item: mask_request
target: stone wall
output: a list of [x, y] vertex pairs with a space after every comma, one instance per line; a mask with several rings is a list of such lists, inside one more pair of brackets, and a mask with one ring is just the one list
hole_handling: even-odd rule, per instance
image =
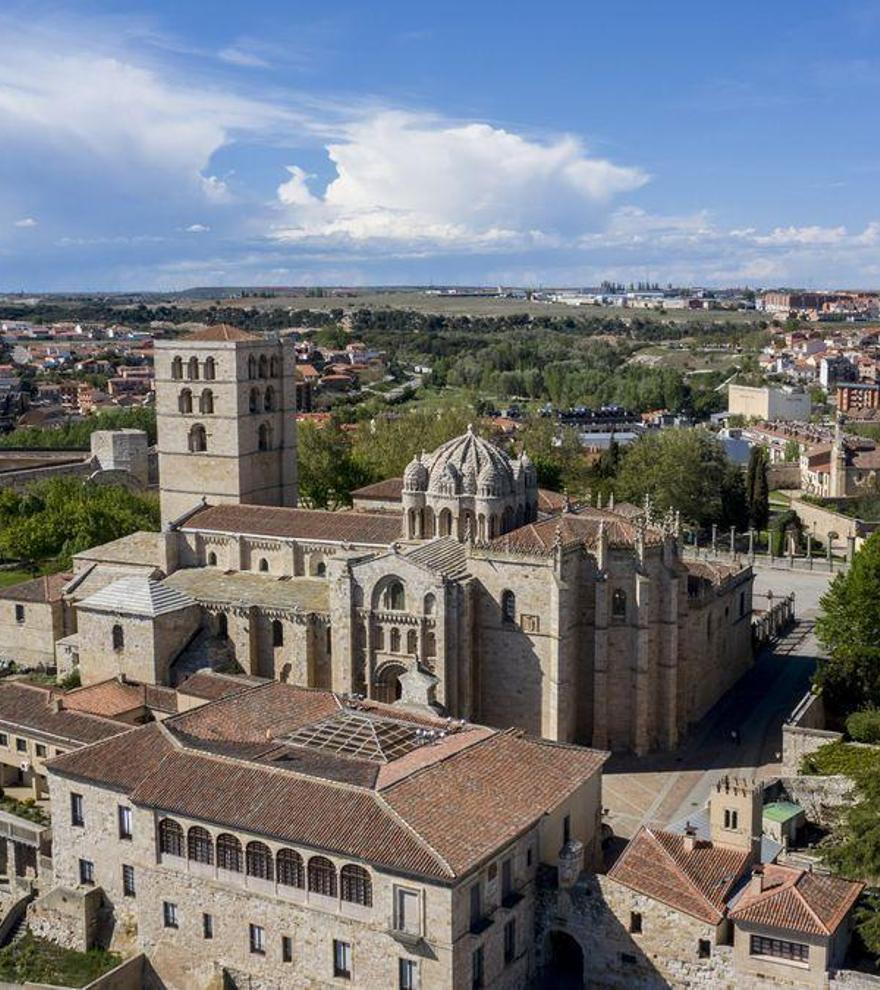
[[804, 809], [807, 819], [825, 828], [829, 828], [835, 825], [844, 809], [853, 803], [855, 792], [855, 785], [850, 778], [841, 775], [829, 776], [799, 775], [780, 779], [780, 783], [793, 801]]
[[783, 753], [782, 765], [784, 774], [794, 776], [799, 774], [802, 758], [827, 744], [844, 738], [842, 733], [825, 729], [825, 719], [824, 704], [821, 696], [808, 692], [795, 709], [790, 718], [782, 727]]
[[861, 521], [832, 510], [811, 504], [793, 495], [791, 505], [801, 520], [806, 531], [826, 543], [830, 532], [836, 533], [835, 542], [839, 550], [843, 549], [847, 537], [863, 537], [866, 531]]

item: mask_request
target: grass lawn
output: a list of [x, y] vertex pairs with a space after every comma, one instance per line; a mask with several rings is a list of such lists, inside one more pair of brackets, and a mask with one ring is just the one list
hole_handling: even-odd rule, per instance
[[35, 937], [29, 930], [20, 940], [0, 950], [0, 979], [8, 981], [47, 983], [65, 987], [83, 987], [122, 962], [121, 956], [98, 949], [83, 953], [62, 948], [51, 942]]
[[0, 589], [26, 581], [38, 576], [56, 573], [62, 568], [55, 560], [44, 562], [36, 572], [24, 569], [0, 570]]

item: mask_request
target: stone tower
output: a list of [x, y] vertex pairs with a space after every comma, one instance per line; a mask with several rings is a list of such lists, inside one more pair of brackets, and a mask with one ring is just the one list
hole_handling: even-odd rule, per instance
[[842, 426], [843, 422], [842, 416], [838, 414], [835, 421], [834, 439], [830, 457], [829, 497], [839, 498], [846, 496], [846, 452]]
[[709, 803], [710, 837], [713, 843], [749, 851], [756, 861], [760, 861], [760, 846], [762, 833], [763, 789], [760, 784], [741, 778], [725, 776], [718, 780], [710, 795]]
[[162, 522], [164, 526], [196, 506], [203, 497], [210, 503], [237, 503], [293, 507], [297, 501], [296, 366], [293, 341], [255, 335], [231, 326], [218, 325], [175, 340], [157, 340], [155, 347], [156, 399]]

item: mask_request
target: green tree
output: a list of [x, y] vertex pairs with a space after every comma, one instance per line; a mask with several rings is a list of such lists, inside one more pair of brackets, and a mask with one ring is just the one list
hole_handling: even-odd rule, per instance
[[783, 450], [783, 458], [786, 463], [791, 463], [799, 461], [800, 455], [800, 446], [797, 440], [791, 438], [785, 442]]
[[747, 512], [741, 472], [727, 457], [719, 441], [703, 428], [690, 429], [672, 429], [646, 434], [625, 449], [616, 481], [616, 496], [639, 504], [647, 493], [658, 511], [672, 509], [681, 512], [682, 521], [704, 527], [716, 523], [722, 526], [743, 526], [747, 517]]
[[298, 439], [298, 482], [300, 498], [304, 504], [312, 508], [335, 509], [351, 504], [351, 492], [371, 479], [353, 459], [350, 438], [335, 419], [325, 424], [307, 423], [300, 424]]
[[820, 613], [816, 623], [816, 633], [828, 656], [820, 660], [815, 682], [830, 709], [841, 715], [860, 709], [880, 706], [880, 563], [880, 533], [874, 533], [868, 538], [855, 556], [849, 569], [838, 574], [820, 601]]
[[746, 483], [746, 495], [748, 506], [749, 525], [756, 530], [763, 530], [767, 525], [770, 513], [769, 500], [769, 488], [767, 474], [767, 451], [763, 446], [757, 445], [751, 448], [748, 465]]

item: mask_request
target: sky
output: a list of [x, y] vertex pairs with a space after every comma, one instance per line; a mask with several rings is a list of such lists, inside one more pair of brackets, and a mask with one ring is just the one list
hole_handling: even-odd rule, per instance
[[681, 284], [873, 288], [880, 285], [880, 5], [874, 0], [740, 0], [736, 3], [571, 0], [416, 3], [385, 0], [307, 4], [293, 0], [150, 0], [146, 2], [3, 0], [0, 15], [0, 292], [166, 290], [195, 286], [472, 284], [590, 286], [607, 279]]

